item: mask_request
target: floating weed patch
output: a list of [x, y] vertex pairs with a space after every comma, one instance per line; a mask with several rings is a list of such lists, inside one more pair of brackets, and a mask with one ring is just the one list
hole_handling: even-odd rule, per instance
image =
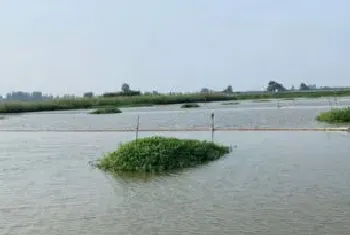
[[316, 118], [317, 121], [332, 123], [350, 123], [350, 107], [345, 107], [347, 108], [335, 108], [328, 112], [324, 112], [319, 114]]
[[267, 103], [271, 101], [268, 99], [260, 99], [258, 100], [254, 100], [251, 102], [256, 103]]
[[238, 105], [241, 103], [237, 102], [232, 102], [228, 103], [223, 103], [220, 105]]
[[186, 103], [188, 104], [184, 104], [180, 107], [183, 108], [197, 108], [201, 106], [195, 103]]
[[191, 167], [210, 161], [216, 160], [230, 152], [230, 147], [215, 144], [211, 142], [189, 139], [181, 139], [155, 136], [136, 140], [134, 140], [121, 146], [117, 151], [109, 153], [97, 162], [97, 167], [103, 170], [111, 172], [162, 172]]
[[91, 114], [111, 114], [122, 113], [122, 112], [119, 108], [113, 107], [100, 107], [102, 108], [98, 108], [90, 113]]

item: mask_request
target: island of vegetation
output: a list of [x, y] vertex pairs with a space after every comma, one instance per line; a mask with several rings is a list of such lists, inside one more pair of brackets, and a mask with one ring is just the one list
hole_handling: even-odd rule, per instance
[[241, 103], [237, 102], [231, 102], [227, 103], [223, 103], [220, 105], [238, 105]]
[[91, 114], [111, 114], [122, 113], [122, 112], [119, 108], [115, 107], [101, 107], [99, 108], [98, 108], [90, 113]]
[[330, 111], [320, 113], [316, 118], [317, 121], [325, 122], [330, 123], [350, 123], [350, 107], [345, 107], [347, 108], [335, 108]]
[[184, 168], [193, 167], [200, 164], [218, 159], [228, 153], [230, 152], [229, 147], [215, 144], [211, 142], [189, 139], [181, 139], [155, 136], [131, 141], [121, 146], [117, 151], [109, 153], [97, 162], [97, 167], [105, 171], [112, 172], [160, 172]]
[[195, 103], [187, 103], [185, 104], [184, 104], [180, 107], [183, 108], [197, 108], [201, 106]]

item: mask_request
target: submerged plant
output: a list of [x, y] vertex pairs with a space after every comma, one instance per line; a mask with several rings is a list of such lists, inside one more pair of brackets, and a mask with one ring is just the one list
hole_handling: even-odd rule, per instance
[[223, 103], [220, 105], [238, 105], [241, 103], [237, 102], [231, 102], [227, 103]]
[[324, 112], [319, 114], [316, 118], [317, 121], [319, 121], [331, 123], [350, 123], [350, 107], [345, 107], [347, 108], [335, 108], [328, 112]]
[[113, 172], [125, 171], [136, 172], [146, 172], [153, 171], [157, 172], [196, 166], [195, 165], [215, 160], [230, 152], [229, 147], [215, 144], [211, 142], [189, 139], [181, 139], [156, 136], [135, 140], [120, 146], [119, 150], [109, 153], [97, 162], [97, 167], [103, 170]]
[[121, 113], [121, 110], [119, 108], [113, 107], [103, 107], [96, 109], [97, 110], [91, 112], [90, 114], [106, 114]]
[[186, 103], [188, 104], [184, 104], [180, 107], [183, 108], [197, 108], [201, 106], [195, 103]]

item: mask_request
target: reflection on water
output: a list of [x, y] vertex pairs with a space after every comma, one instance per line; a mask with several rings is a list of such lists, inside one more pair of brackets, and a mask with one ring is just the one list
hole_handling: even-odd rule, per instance
[[[90, 166], [88, 161], [94, 161], [107, 152], [115, 150], [120, 142], [128, 141], [135, 137], [133, 133], [52, 133], [47, 132], [29, 133], [3, 132], [0, 141], [0, 234], [46, 234], [50, 235], [67, 234], [175, 234], [279, 234], [318, 235], [328, 234], [337, 235], [350, 234], [350, 135], [346, 133], [282, 132], [271, 132], [217, 133], [214, 141], [227, 145], [238, 145], [227, 157], [202, 166], [159, 176], [145, 175], [138, 177], [127, 175], [112, 176]], [[58, 127], [64, 121], [73, 126], [86, 122], [96, 126], [100, 123], [90, 123], [94, 119], [80, 120], [84, 114], [76, 114], [76, 123], [68, 122], [73, 118], [61, 113], [55, 119], [53, 114], [31, 115], [22, 115], [7, 120], [27, 121], [32, 125], [36, 122], [43, 126], [57, 122]], [[142, 132], [140, 137], [148, 136], [153, 134], [186, 138], [211, 139], [211, 134], [206, 132], [148, 133]], [[295, 123], [295, 119], [285, 116], [286, 123]], [[158, 115], [147, 114], [150, 120]], [[261, 119], [262, 114], [250, 118]], [[250, 120], [242, 118], [241, 123], [247, 125], [244, 121]], [[192, 114], [192, 119], [202, 116]], [[300, 113], [293, 116], [298, 117]]]

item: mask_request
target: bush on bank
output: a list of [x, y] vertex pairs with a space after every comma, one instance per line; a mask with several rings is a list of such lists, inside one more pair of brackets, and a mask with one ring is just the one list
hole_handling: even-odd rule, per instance
[[350, 107], [345, 107], [347, 108], [335, 108], [328, 112], [324, 112], [319, 114], [316, 118], [317, 121], [332, 123], [350, 123]]
[[133, 172], [155, 172], [166, 171], [174, 169], [178, 169], [195, 166], [195, 165], [218, 159], [229, 152], [229, 147], [215, 144], [210, 142], [190, 139], [181, 139], [155, 136], [131, 141], [121, 146], [117, 151], [109, 153], [97, 162], [97, 167], [103, 170], [111, 172], [118, 172], [122, 171]]

